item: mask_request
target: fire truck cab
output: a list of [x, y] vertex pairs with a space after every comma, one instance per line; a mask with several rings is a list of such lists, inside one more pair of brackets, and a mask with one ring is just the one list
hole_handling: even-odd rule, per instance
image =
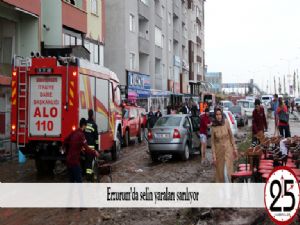
[[15, 58], [12, 74], [12, 99], [11, 122], [11, 141], [16, 143], [21, 152], [27, 156], [35, 159], [37, 171], [42, 173], [46, 171], [53, 171], [56, 160], [65, 160], [65, 154], [61, 151], [61, 147], [64, 140], [72, 131], [78, 128], [79, 121], [81, 117], [88, 118], [88, 109], [94, 109], [95, 121], [98, 126], [99, 134], [98, 138], [99, 146], [99, 151], [110, 151], [113, 159], [117, 160], [121, 146], [121, 139], [122, 125], [120, 92], [118, 88], [119, 80], [115, 73], [104, 67], [90, 63], [86, 60], [73, 57], [35, 57], [26, 59], [19, 58]]

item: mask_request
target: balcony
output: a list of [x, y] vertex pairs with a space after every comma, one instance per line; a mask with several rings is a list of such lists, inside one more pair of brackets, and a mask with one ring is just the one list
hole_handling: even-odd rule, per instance
[[148, 20], [149, 20], [150, 16], [150, 13], [149, 6], [145, 4], [140, 0], [138, 0], [138, 10], [140, 15]]
[[197, 55], [197, 62], [201, 63], [202, 65], [202, 60], [201, 56]]
[[197, 74], [197, 81], [203, 81], [203, 76], [199, 74]]
[[158, 28], [162, 29], [162, 17], [157, 14], [155, 14], [155, 26], [160, 27]]
[[[83, 10], [71, 4], [64, 1], [62, 1], [62, 19], [63, 25], [74, 29], [83, 33], [87, 33], [87, 13]], [[79, 20], [80, 22], [80, 23], [78, 22]]]
[[158, 46], [155, 46], [155, 58], [160, 59], [162, 59], [162, 48]]
[[150, 49], [149, 36], [143, 33], [139, 33], [139, 52], [149, 55], [150, 53]]
[[197, 45], [198, 43], [201, 47], [202, 45], [202, 41], [200, 37], [198, 35], [196, 38]]
[[177, 18], [180, 16], [180, 9], [178, 5], [176, 5], [175, 1], [177, 0], [175, 0], [173, 3], [173, 16]]
[[173, 29], [173, 39], [178, 42], [180, 41], [180, 35], [179, 30], [175, 29]]

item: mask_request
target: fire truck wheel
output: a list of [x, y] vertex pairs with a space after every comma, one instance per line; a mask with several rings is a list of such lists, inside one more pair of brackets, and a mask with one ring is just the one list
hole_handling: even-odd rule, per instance
[[113, 149], [111, 151], [111, 156], [113, 161], [114, 161], [118, 160], [121, 148], [121, 135], [119, 130], [117, 133], [118, 141], [117, 139], [114, 143]]
[[140, 132], [138, 138], [138, 142], [140, 143], [144, 141], [144, 137], [145, 131], [143, 127], [141, 127]]
[[53, 175], [53, 171], [55, 166], [55, 161], [53, 160], [43, 160], [39, 158], [36, 158], [35, 161], [36, 168], [37, 170], [37, 174], [40, 175]]
[[129, 146], [130, 140], [129, 132], [130, 131], [126, 130], [124, 138], [124, 146], [127, 147]]

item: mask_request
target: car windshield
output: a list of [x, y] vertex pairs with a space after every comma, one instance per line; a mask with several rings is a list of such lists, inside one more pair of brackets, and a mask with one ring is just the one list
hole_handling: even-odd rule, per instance
[[270, 97], [262, 97], [262, 100], [270, 100]]
[[154, 127], [162, 127], [175, 126], [179, 126], [182, 119], [182, 117], [162, 117], [156, 122]]
[[241, 107], [239, 106], [233, 106], [235, 107], [231, 107], [230, 110], [232, 113], [241, 113]]

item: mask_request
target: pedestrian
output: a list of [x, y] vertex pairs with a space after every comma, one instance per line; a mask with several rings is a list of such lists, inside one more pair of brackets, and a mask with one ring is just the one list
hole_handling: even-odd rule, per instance
[[233, 135], [229, 124], [227, 120], [225, 120], [222, 110], [219, 108], [215, 108], [215, 117], [212, 124], [211, 135], [213, 162], [216, 168], [216, 174], [215, 179], [217, 183], [231, 182], [231, 175], [233, 172], [233, 161], [238, 157], [238, 153]]
[[284, 103], [282, 99], [283, 98], [279, 98], [279, 107], [277, 108], [278, 126], [279, 131], [281, 136], [287, 138], [287, 137], [291, 137], [289, 123], [289, 115], [287, 107]]
[[156, 113], [155, 114], [156, 120], [161, 117], [162, 117], [162, 114], [160, 110], [160, 107], [158, 107], [158, 109]]
[[208, 132], [208, 127], [212, 126], [211, 125], [211, 121], [209, 115], [209, 108], [205, 109], [205, 113], [200, 116], [200, 133], [201, 151], [201, 164], [205, 164], [207, 162], [206, 155], [207, 142]]
[[199, 115], [197, 105], [197, 103], [195, 102], [192, 103], [191, 112], [192, 116], [195, 117]]
[[147, 125], [148, 129], [154, 128], [153, 127], [155, 123], [155, 117], [152, 106], [151, 105], [150, 110], [148, 114]]
[[66, 161], [69, 172], [70, 178], [70, 182], [75, 183], [81, 183], [82, 181], [82, 172], [80, 164], [80, 154], [83, 150], [86, 154], [89, 154], [95, 157], [99, 157], [99, 153], [98, 152], [91, 149], [87, 144], [86, 137], [85, 139], [84, 131], [87, 125], [87, 123], [86, 119], [82, 118], [81, 118], [79, 126], [79, 128], [67, 136], [64, 141], [64, 147], [66, 150], [67, 156]]
[[291, 114], [295, 113], [294, 112], [295, 103], [295, 99], [292, 99], [291, 104]]
[[[87, 145], [92, 149], [97, 151], [98, 149], [98, 130], [97, 125], [94, 120], [94, 113], [92, 109], [91, 108], [88, 112], [88, 116], [87, 125], [84, 131], [85, 137], [87, 141]], [[93, 171], [92, 167], [94, 158], [93, 155], [88, 154], [85, 156], [85, 160], [84, 167], [87, 181], [92, 181], [93, 179]]]
[[272, 105], [272, 109], [274, 114], [274, 123], [275, 125], [274, 136], [277, 136], [278, 134], [278, 122], [277, 113], [277, 109], [279, 105], [278, 96], [278, 94], [274, 94], [273, 99]]
[[265, 113], [263, 106], [261, 106], [261, 103], [259, 99], [256, 99], [254, 105], [255, 105], [255, 109], [253, 110], [252, 117], [252, 135], [253, 141], [256, 140], [260, 142], [258, 143], [263, 143], [263, 142], [265, 138], [264, 133], [268, 128]]
[[185, 103], [181, 110], [182, 114], [189, 114], [190, 110], [187, 103]]

